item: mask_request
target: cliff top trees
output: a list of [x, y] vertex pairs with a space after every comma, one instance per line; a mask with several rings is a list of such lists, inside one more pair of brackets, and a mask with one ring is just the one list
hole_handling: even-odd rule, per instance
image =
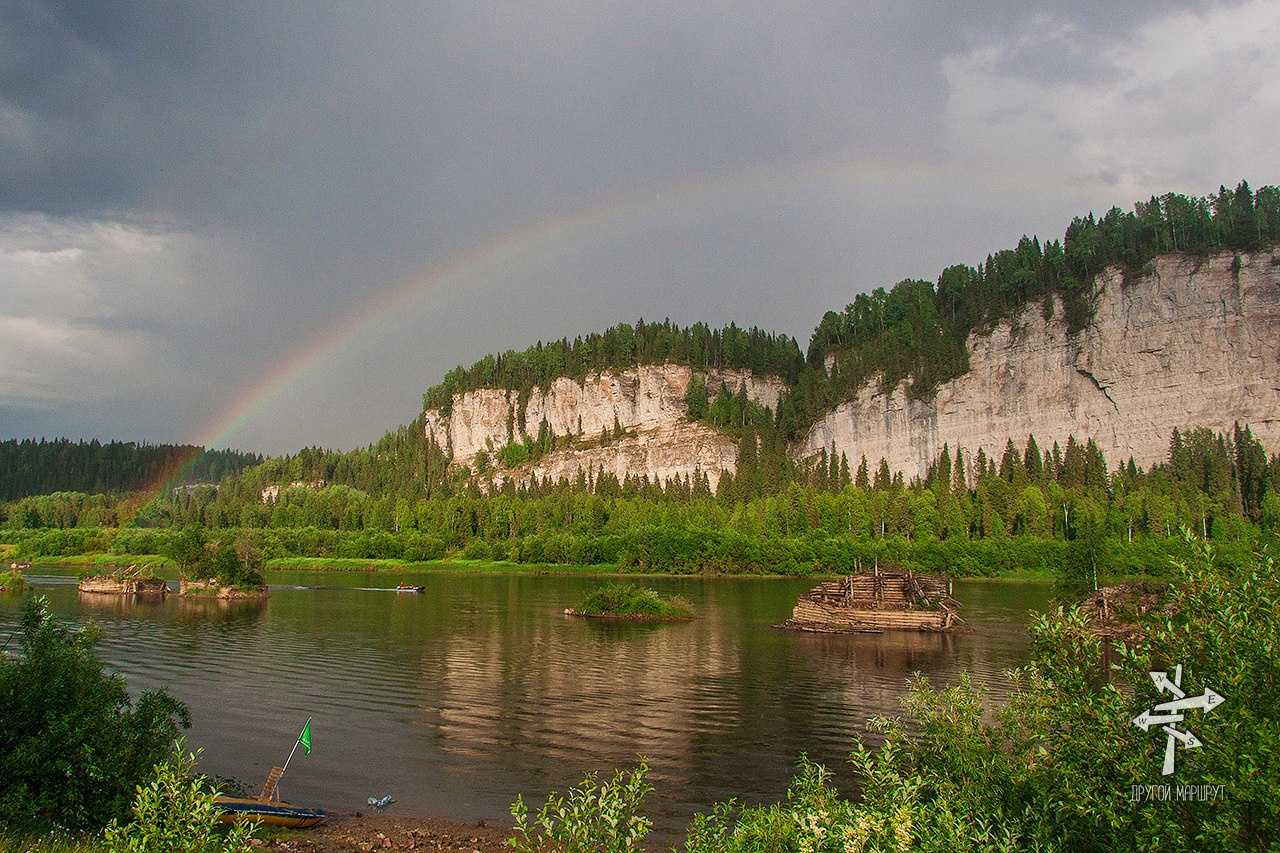
[[906, 381], [909, 395], [928, 398], [938, 386], [968, 370], [967, 338], [1040, 301], [1047, 318], [1060, 301], [1069, 330], [1078, 331], [1091, 320], [1094, 277], [1116, 265], [1127, 275], [1140, 273], [1157, 254], [1171, 252], [1256, 251], [1280, 240], [1280, 188], [1267, 186], [1255, 191], [1243, 180], [1233, 191], [1223, 187], [1212, 197], [1192, 197], [1171, 193], [1136, 204], [1131, 212], [1114, 207], [1101, 216], [1075, 217], [1061, 239], [1042, 242], [1035, 236], [1023, 236], [1015, 247], [990, 254], [980, 265], [948, 265], [934, 282], [908, 278], [890, 288], [857, 294], [844, 311], [827, 311], [813, 331], [804, 357], [792, 337], [731, 324], [716, 330], [700, 322], [683, 328], [670, 321], [623, 323], [601, 332], [483, 357], [469, 367], [456, 367], [424, 394], [423, 406], [448, 413], [453, 395], [484, 386], [526, 391], [545, 386], [559, 376], [581, 378], [589, 372], [668, 362], [700, 368], [731, 367], [780, 376], [792, 387], [778, 412], [780, 426], [790, 436], [877, 376], [887, 389]]
[[718, 330], [699, 322], [683, 328], [667, 320], [657, 324], [640, 320], [634, 325], [623, 323], [599, 333], [535, 345], [525, 350], [486, 356], [467, 368], [456, 367], [423, 395], [424, 408], [449, 412], [453, 395], [485, 386], [522, 390], [548, 386], [557, 377], [581, 378], [590, 373], [607, 369], [620, 370], [644, 364], [676, 363], [698, 368], [741, 368], [757, 374], [775, 375], [794, 383], [804, 363], [795, 339], [756, 328], [743, 329], [732, 323]]

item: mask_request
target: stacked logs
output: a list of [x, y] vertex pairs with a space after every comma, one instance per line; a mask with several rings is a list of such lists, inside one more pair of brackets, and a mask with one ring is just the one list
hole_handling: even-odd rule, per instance
[[950, 596], [950, 581], [942, 576], [917, 575], [907, 570], [854, 575], [820, 584], [799, 598], [791, 618], [780, 627], [798, 630], [829, 633], [880, 632], [887, 630], [950, 631], [960, 621], [956, 611], [957, 603]]
[[163, 597], [167, 592], [167, 585], [163, 579], [153, 578], [119, 577], [107, 575], [86, 577], [79, 580], [78, 589], [80, 593], [134, 596], [150, 596]]

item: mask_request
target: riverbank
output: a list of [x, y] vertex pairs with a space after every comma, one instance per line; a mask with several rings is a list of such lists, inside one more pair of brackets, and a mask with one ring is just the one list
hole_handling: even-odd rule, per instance
[[[354, 851], [407, 850], [457, 850], [472, 853], [499, 853], [511, 850], [504, 842], [510, 833], [506, 830], [486, 825], [438, 818], [422, 818], [357, 814], [333, 815], [325, 823], [311, 829], [299, 830], [261, 827], [251, 845], [256, 849], [290, 851], [301, 853], [350, 853]], [[101, 849], [101, 838], [96, 836], [33, 836], [0, 834], [0, 853], [91, 853]]]
[[346, 853], [350, 851], [407, 850], [459, 850], [480, 853], [499, 853], [511, 850], [504, 842], [510, 836], [508, 831], [480, 823], [468, 823], [438, 818], [419, 818], [355, 813], [333, 816], [320, 826], [305, 830], [273, 830], [261, 833], [262, 849], [316, 853]]
[[[719, 577], [770, 579], [797, 578], [795, 574], [754, 572], [646, 572], [630, 570], [610, 563], [586, 564], [538, 563], [450, 558], [427, 561], [414, 561], [391, 558], [289, 557], [265, 560], [266, 572], [445, 574], [520, 576], [556, 576], [618, 578]], [[177, 579], [177, 567], [170, 558], [154, 554], [89, 553], [79, 555], [36, 557], [33, 563], [33, 572], [43, 567], [70, 569], [113, 569], [133, 565], [154, 570], [161, 576]], [[967, 581], [996, 583], [1053, 582], [1054, 576], [1045, 570], [1037, 568], [1002, 572], [998, 575], [956, 576]], [[1109, 582], [1151, 580], [1155, 575], [1132, 574], [1107, 578]], [[843, 576], [835, 573], [811, 573], [802, 577], [820, 580]]]
[[[765, 579], [792, 578], [796, 576], [777, 573], [714, 573], [642, 572], [623, 569], [615, 564], [592, 564], [526, 563], [458, 558], [424, 561], [383, 558], [284, 557], [265, 560], [266, 572], [298, 572], [368, 574], [452, 574], [518, 576], [557, 576], [619, 578], [707, 577], [743, 577]], [[131, 565], [154, 569], [159, 575], [177, 579], [177, 568], [173, 561], [160, 555], [95, 553], [79, 555], [34, 558], [33, 571], [43, 567], [69, 569], [119, 568]], [[824, 578], [836, 575], [815, 574], [806, 577]], [[1022, 579], [1032, 579], [1041, 575], [1028, 574]]]

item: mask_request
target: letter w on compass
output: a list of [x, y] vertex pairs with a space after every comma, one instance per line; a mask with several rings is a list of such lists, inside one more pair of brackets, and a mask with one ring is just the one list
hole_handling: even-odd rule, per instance
[[1179, 745], [1188, 749], [1198, 748], [1203, 744], [1191, 731], [1177, 728], [1176, 724], [1184, 720], [1185, 712], [1194, 709], [1200, 709], [1207, 713], [1224, 701], [1224, 697], [1207, 687], [1201, 695], [1188, 697], [1180, 687], [1183, 665], [1177, 664], [1172, 680], [1166, 672], [1149, 672], [1150, 677], [1158, 691], [1169, 694], [1175, 698], [1159, 704], [1135, 717], [1132, 722], [1143, 731], [1149, 731], [1152, 726], [1160, 726], [1167, 736], [1162, 775], [1171, 775], [1175, 768], [1175, 751]]

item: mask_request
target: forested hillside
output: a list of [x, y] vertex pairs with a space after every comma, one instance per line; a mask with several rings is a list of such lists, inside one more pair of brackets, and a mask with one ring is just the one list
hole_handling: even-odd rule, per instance
[[225, 477], [262, 462], [262, 456], [231, 450], [208, 450], [192, 445], [144, 444], [125, 442], [74, 441], [63, 439], [13, 439], [0, 441], [0, 500], [63, 491], [102, 493], [126, 492], [147, 488], [170, 476], [174, 485], [219, 482]]
[[742, 329], [732, 323], [718, 330], [701, 323], [682, 328], [668, 320], [653, 324], [640, 320], [634, 325], [623, 323], [599, 333], [537, 345], [520, 352], [513, 351], [484, 357], [468, 368], [456, 367], [423, 395], [424, 408], [438, 409], [447, 414], [454, 394], [485, 387], [525, 390], [545, 386], [558, 377], [583, 378], [587, 373], [611, 369], [623, 369], [641, 364], [674, 363], [703, 368], [740, 368], [794, 382], [804, 362], [795, 339], [754, 328]]

